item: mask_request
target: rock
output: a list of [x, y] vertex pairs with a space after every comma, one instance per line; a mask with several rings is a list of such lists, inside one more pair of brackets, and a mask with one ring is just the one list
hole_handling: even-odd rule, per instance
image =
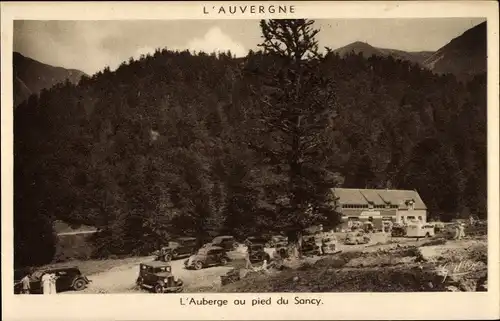
[[477, 290], [478, 291], [488, 291], [487, 282], [486, 280], [484, 283], [478, 285]]
[[459, 289], [464, 292], [475, 292], [477, 285], [476, 281], [471, 279], [465, 279], [467, 280], [462, 280], [459, 284]]
[[446, 290], [449, 292], [462, 292], [455, 286], [448, 286], [447, 285]]

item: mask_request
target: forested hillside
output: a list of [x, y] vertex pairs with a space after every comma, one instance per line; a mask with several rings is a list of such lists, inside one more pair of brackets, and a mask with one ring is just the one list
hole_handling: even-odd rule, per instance
[[[226, 232], [236, 236], [279, 227], [275, 210], [281, 196], [273, 192], [282, 181], [278, 162], [271, 165], [273, 158], [272, 148], [261, 148], [280, 141], [281, 137], [264, 135], [263, 96], [270, 95], [265, 71], [279, 70], [280, 60], [261, 52], [252, 52], [244, 59], [234, 59], [230, 53], [214, 54], [175, 52], [164, 49], [137, 60], [131, 59], [112, 72], [107, 68], [91, 77], [84, 76], [77, 86], [67, 82], [33, 96], [15, 110], [14, 126], [15, 152], [15, 256], [17, 265], [43, 263], [53, 256], [54, 235], [50, 233], [53, 220], [96, 226], [104, 232], [96, 235], [97, 255], [144, 253], [152, 250], [167, 237], [174, 235], [190, 235], [208, 236]], [[326, 161], [321, 176], [333, 186], [417, 189], [428, 206], [431, 217], [447, 219], [472, 213], [486, 218], [486, 76], [480, 74], [467, 83], [458, 82], [453, 75], [437, 75], [414, 64], [389, 57], [365, 57], [353, 54], [342, 57], [330, 52], [316, 67], [333, 83], [309, 98], [322, 99], [327, 94], [336, 97], [324, 117], [331, 117], [330, 144], [321, 150]]]

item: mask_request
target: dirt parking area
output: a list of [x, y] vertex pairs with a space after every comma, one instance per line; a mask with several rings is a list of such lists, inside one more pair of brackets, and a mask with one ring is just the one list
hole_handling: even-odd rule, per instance
[[[68, 294], [83, 293], [138, 293], [147, 292], [146, 290], [137, 288], [135, 283], [139, 272], [139, 264], [142, 262], [150, 262], [154, 260], [154, 256], [148, 256], [149, 257], [130, 258], [126, 260], [113, 262], [113, 260], [103, 260], [101, 265], [114, 265], [107, 270], [94, 273], [85, 273], [88, 269], [82, 268], [82, 272], [86, 274], [92, 282], [85, 290], [78, 292], [71, 291], [62, 293]], [[184, 268], [184, 262], [186, 258], [171, 261], [172, 272], [175, 276], [183, 280], [187, 292], [191, 291], [196, 292], [198, 288], [217, 287], [220, 283], [220, 276], [224, 275], [233, 268], [231, 265], [225, 266], [217, 266], [205, 268], [201, 270], [188, 270]], [[237, 262], [242, 259], [243, 255], [240, 251], [229, 253], [231, 258]], [[93, 265], [90, 262], [85, 265]]]
[[[430, 264], [438, 265], [444, 262], [458, 262], [465, 260], [485, 261], [486, 240], [480, 240], [443, 241], [446, 244], [425, 246], [436, 239], [425, 239], [393, 238], [383, 233], [374, 233], [369, 244], [349, 245], [342, 244], [342, 235], [338, 237], [341, 254], [327, 257], [312, 256], [296, 262], [291, 262], [288, 271], [284, 272], [283, 277], [293, 275], [290, 269], [299, 271], [306, 266], [312, 266], [321, 267], [322, 271], [317, 271], [313, 268], [299, 273], [307, 275], [306, 279], [313, 278], [314, 273], [325, 274], [324, 269], [331, 268], [330, 264], [339, 265], [338, 257], [343, 257], [342, 262], [337, 268], [342, 268], [335, 282], [340, 288], [341, 275], [354, 276], [353, 268], [360, 279], [367, 277], [361, 269], [366, 269], [367, 273], [382, 273], [386, 275], [374, 278], [380, 281], [385, 277], [389, 278], [403, 277], [401, 289], [409, 286], [403, 279], [410, 276], [405, 270], [413, 271], [425, 261]], [[138, 289], [135, 284], [138, 274], [139, 263], [153, 261], [155, 257], [149, 256], [114, 260], [90, 261], [74, 262], [92, 281], [88, 288], [80, 292], [63, 292], [68, 294], [81, 293], [146, 293], [146, 290]], [[228, 266], [215, 266], [196, 271], [185, 269], [183, 263], [186, 258], [171, 261], [172, 270], [175, 276], [182, 279], [185, 285], [184, 292], [216, 292], [235, 291], [239, 289], [237, 284], [228, 289], [221, 287], [219, 278], [235, 268], [241, 268], [244, 264], [245, 247], [241, 247], [234, 251], [228, 253], [233, 260]], [[245, 291], [249, 289], [257, 291], [260, 284], [265, 284], [270, 275], [260, 275], [253, 281], [249, 280], [240, 290]], [[357, 285], [353, 285], [353, 289], [363, 290], [369, 290], [370, 286]], [[323, 286], [319, 285], [311, 291], [327, 290]], [[431, 276], [418, 272], [423, 279], [427, 280]], [[273, 275], [273, 279], [276, 284], [285, 284], [274, 279], [281, 276]], [[265, 249], [271, 256], [274, 249]], [[396, 252], [408, 254], [395, 256]], [[370, 281], [374, 288], [378, 284]], [[442, 289], [441, 285], [434, 290]], [[476, 249], [468, 252], [469, 248]], [[260, 283], [251, 284], [255, 281]]]

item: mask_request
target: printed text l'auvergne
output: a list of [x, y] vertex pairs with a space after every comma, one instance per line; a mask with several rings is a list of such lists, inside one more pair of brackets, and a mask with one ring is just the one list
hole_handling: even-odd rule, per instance
[[221, 6], [203, 6], [203, 13], [207, 15], [212, 14], [222, 15], [259, 14], [284, 14], [295, 13], [295, 5], [223, 5]]

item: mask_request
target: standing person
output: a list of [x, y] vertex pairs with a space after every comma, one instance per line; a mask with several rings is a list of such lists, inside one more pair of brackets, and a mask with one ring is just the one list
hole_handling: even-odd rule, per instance
[[247, 247], [247, 249], [245, 257], [245, 269], [252, 269], [252, 264], [250, 260], [250, 247]]
[[460, 235], [460, 224], [456, 224], [455, 227], [455, 235], [454, 239], [457, 240], [459, 239]]
[[51, 287], [50, 282], [51, 284], [51, 277], [49, 273], [44, 273], [41, 279], [41, 280], [43, 292], [44, 296], [46, 294], [50, 294]]
[[31, 290], [30, 283], [30, 274], [29, 272], [21, 279], [22, 289], [22, 294], [30, 294], [30, 288]]
[[323, 255], [323, 240], [319, 238], [319, 236], [314, 238], [314, 242], [318, 249], [319, 254], [320, 256]]
[[57, 294], [56, 282], [58, 278], [55, 273], [53, 273], [49, 276], [51, 277], [50, 287], [51, 285], [50, 294]]
[[461, 240], [464, 236], [465, 238], [465, 227], [463, 223], [459, 225], [459, 240]]

